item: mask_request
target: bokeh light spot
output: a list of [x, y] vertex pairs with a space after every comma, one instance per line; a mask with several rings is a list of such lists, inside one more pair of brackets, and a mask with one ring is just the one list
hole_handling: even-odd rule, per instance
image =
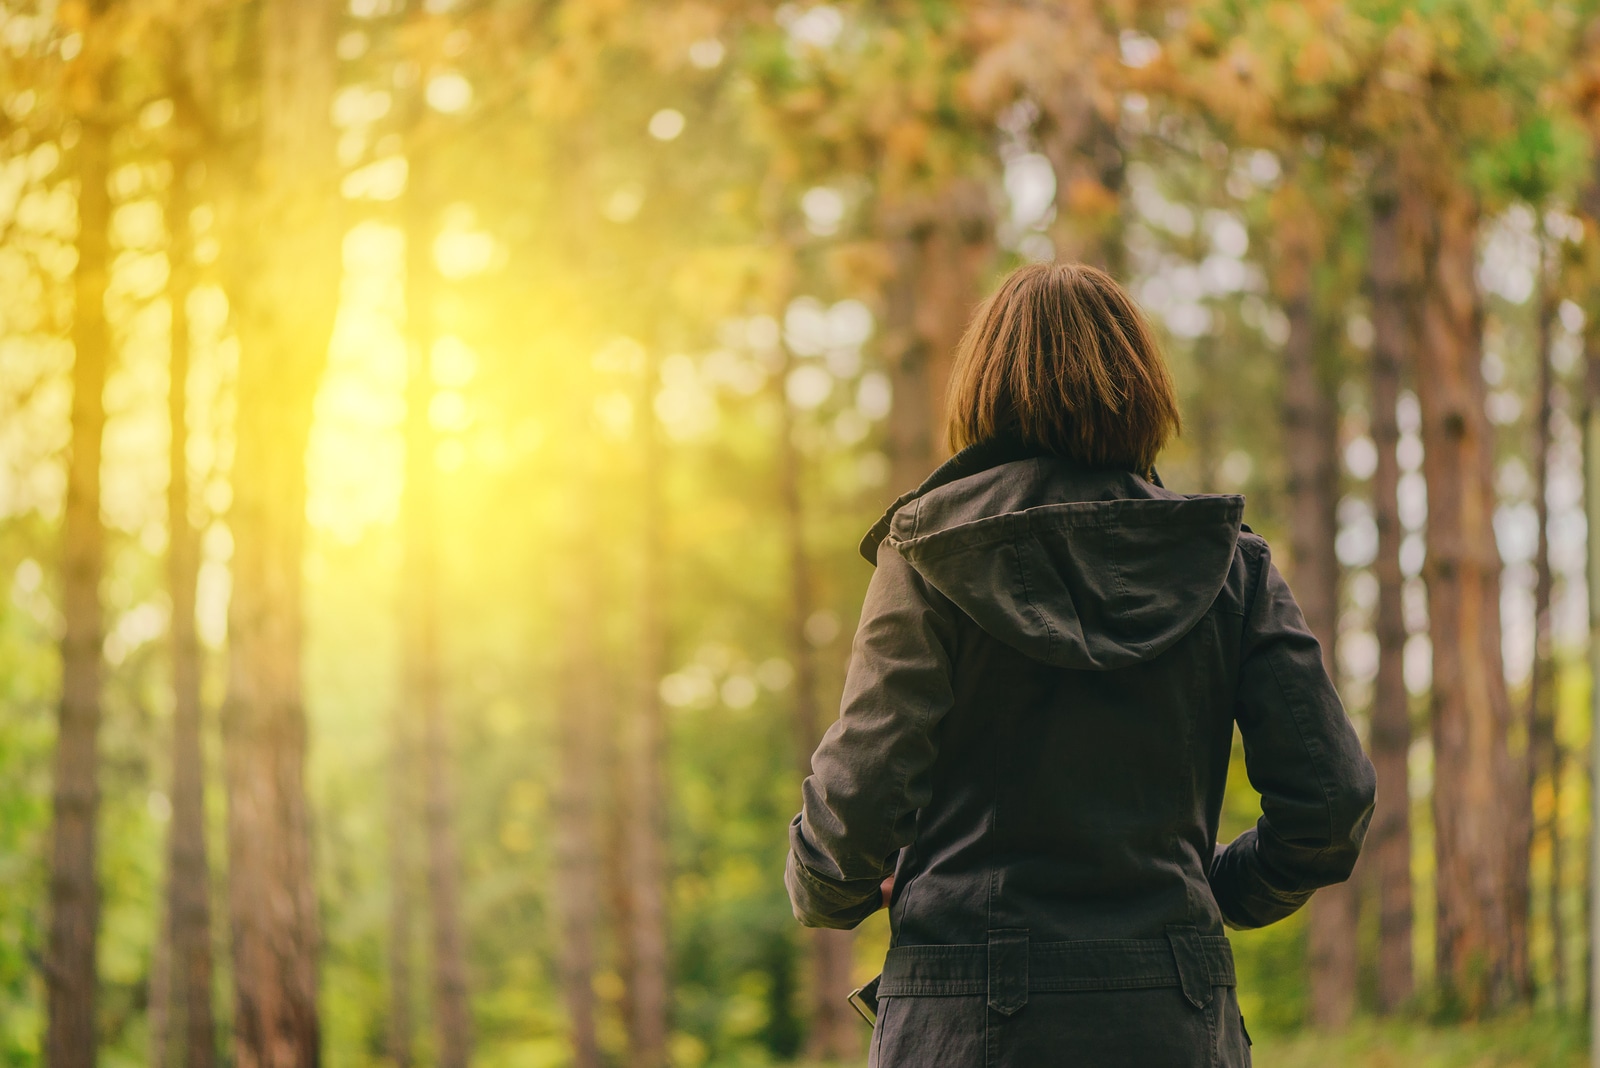
[[668, 108], [657, 111], [649, 120], [648, 129], [650, 136], [661, 141], [672, 141], [683, 133], [686, 123], [684, 115], [676, 109]]

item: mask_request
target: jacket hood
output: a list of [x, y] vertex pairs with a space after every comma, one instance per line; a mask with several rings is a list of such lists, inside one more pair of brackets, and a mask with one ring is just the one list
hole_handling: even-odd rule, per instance
[[1184, 496], [1127, 471], [1088, 470], [1062, 458], [1042, 455], [1016, 443], [989, 442], [964, 450], [915, 491], [897, 501], [863, 541], [863, 554], [874, 560], [879, 543], [889, 544], [931, 584], [993, 637], [1031, 657], [1062, 668], [1106, 670], [1129, 666], [1158, 656], [1189, 632], [1214, 603], [1230, 570], [1242, 524], [1242, 496]]

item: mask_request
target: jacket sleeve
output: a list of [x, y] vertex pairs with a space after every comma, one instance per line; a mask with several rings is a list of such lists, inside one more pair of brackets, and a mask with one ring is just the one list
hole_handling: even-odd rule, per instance
[[913, 839], [917, 811], [931, 798], [930, 771], [937, 755], [935, 728], [952, 705], [951, 666], [959, 611], [934, 589], [887, 543], [878, 548], [878, 565], [868, 589], [845, 684], [840, 717], [827, 731], [811, 760], [812, 775], [803, 782], [802, 811], [791, 821], [785, 879], [795, 916], [808, 927], [853, 928], [880, 906], [880, 882], [893, 871], [898, 851]]
[[1243, 739], [1247, 776], [1262, 798], [1258, 825], [1215, 853], [1209, 881], [1225, 922], [1235, 928], [1256, 928], [1283, 919], [1303, 905], [1317, 888], [1346, 880], [1353, 870], [1373, 809], [1375, 775], [1323, 665], [1320, 649], [1288, 587], [1263, 548], [1253, 597], [1247, 606], [1235, 716]]

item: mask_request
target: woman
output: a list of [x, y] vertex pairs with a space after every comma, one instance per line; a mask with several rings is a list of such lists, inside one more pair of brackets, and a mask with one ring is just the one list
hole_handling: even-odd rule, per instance
[[[1079, 265], [1033, 265], [1014, 272], [980, 311], [958, 350], [949, 391], [949, 442], [957, 455], [890, 508], [861, 546], [874, 564], [838, 720], [816, 750], [791, 835], [786, 881], [796, 916], [807, 926], [849, 928], [887, 904], [893, 936], [880, 984], [871, 1062], [880, 1066], [1241, 1066], [1251, 1061], [1224, 926], [1252, 929], [1286, 917], [1317, 889], [1349, 877], [1371, 814], [1375, 780], [1303, 619], [1263, 540], [1241, 524], [1241, 496], [1185, 496], [1163, 489], [1152, 463], [1180, 424], [1172, 382], [1149, 328], [1131, 299], [1102, 271]], [[1215, 843], [1235, 722], [1243, 735], [1247, 773], [1263, 800], [1258, 825], [1223, 848]]]

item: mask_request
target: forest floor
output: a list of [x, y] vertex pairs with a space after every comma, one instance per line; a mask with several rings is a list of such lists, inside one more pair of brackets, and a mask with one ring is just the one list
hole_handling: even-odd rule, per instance
[[1534, 1015], [1482, 1024], [1426, 1025], [1415, 1023], [1361, 1021], [1340, 1037], [1311, 1033], [1254, 1035], [1253, 1063], [1259, 1068], [1582, 1068], [1588, 1064], [1587, 1021], [1580, 1016], [1559, 1018], [1547, 1015]]

